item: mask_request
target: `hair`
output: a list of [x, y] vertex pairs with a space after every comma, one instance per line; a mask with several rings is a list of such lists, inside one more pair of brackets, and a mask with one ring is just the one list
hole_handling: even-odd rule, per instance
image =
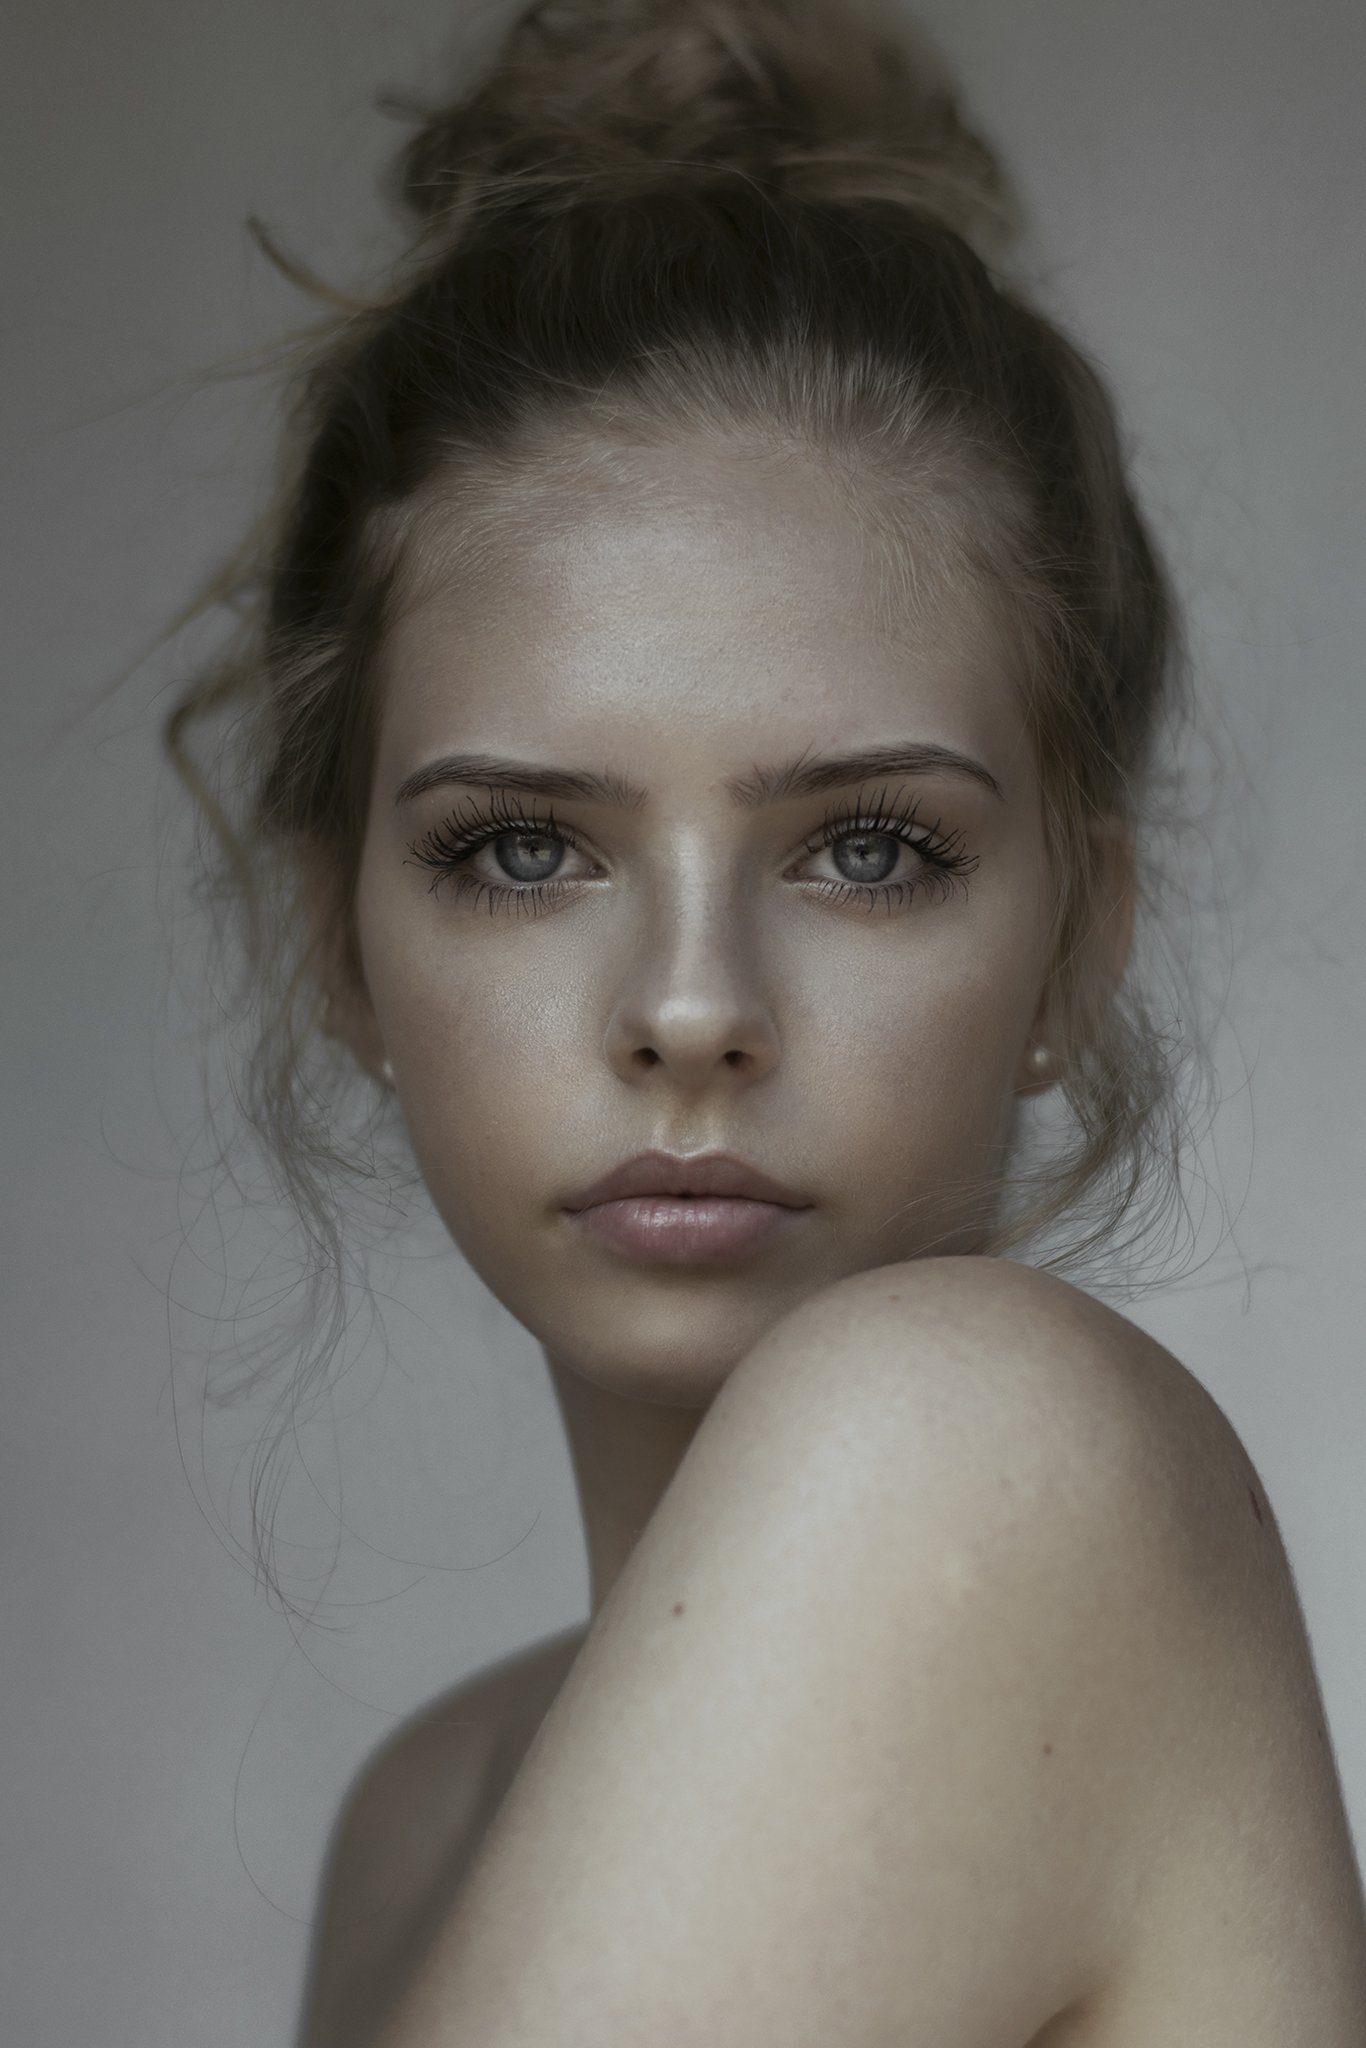
[[[986, 1250], [996, 1253], [1062, 1236], [1044, 1262], [1070, 1271], [1101, 1247], [1138, 1246], [1180, 1202], [1181, 1075], [1192, 1047], [1153, 1014], [1132, 967], [1118, 987], [1097, 967], [1109, 907], [1094, 828], [1116, 818], [1131, 836], [1140, 915], [1155, 905], [1159, 877], [1146, 852], [1162, 737], [1182, 708], [1185, 664], [1170, 586], [1130, 486], [1114, 405], [1087, 357], [1006, 278], [1002, 261], [1021, 225], [1007, 182], [919, 33], [880, 0], [537, 0], [508, 30], [481, 77], [418, 124], [395, 165], [394, 190], [415, 231], [382, 292], [352, 298], [325, 289], [332, 310], [291, 352], [287, 427], [275, 501], [204, 596], [238, 612], [233, 643], [182, 691], [165, 721], [166, 748], [215, 832], [205, 847], [210, 894], [236, 914], [248, 1041], [234, 1091], [243, 1116], [304, 1227], [308, 1340], [281, 1401], [285, 1434], [303, 1396], [321, 1386], [344, 1326], [345, 1194], [369, 1179], [382, 1104], [366, 1091], [362, 1134], [347, 1130], [347, 1091], [366, 1086], [323, 1031], [328, 987], [361, 971], [353, 909], [377, 725], [376, 656], [438, 514], [443, 563], [486, 571], [526, 492], [562, 475], [609, 474], [612, 449], [696, 437], [821, 462], [882, 552], [887, 592], [898, 601], [955, 589], [988, 611], [1015, 663], [1041, 784], [1054, 902], [1050, 963], [1062, 1056], [1059, 1130], [1042, 1164], [1012, 1153]], [[259, 1569], [267, 1557], [279, 1441], [260, 1451], [252, 1482]], [[192, 727], [229, 715], [202, 766], [189, 747]], [[293, 277], [311, 282], [257, 227], [258, 238]]]

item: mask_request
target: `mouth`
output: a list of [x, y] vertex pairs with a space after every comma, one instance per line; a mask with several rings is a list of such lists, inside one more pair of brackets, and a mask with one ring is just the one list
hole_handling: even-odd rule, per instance
[[790, 1231], [806, 1208], [756, 1198], [703, 1194], [656, 1193], [614, 1198], [569, 1213], [578, 1230], [611, 1250], [636, 1260], [672, 1264], [709, 1263], [733, 1259], [764, 1249]]
[[796, 1210], [812, 1206], [808, 1198], [737, 1155], [719, 1152], [684, 1156], [652, 1151], [620, 1163], [564, 1205], [573, 1213], [582, 1213], [592, 1208], [634, 1198], [670, 1199], [677, 1203], [696, 1203], [714, 1199], [748, 1202]]

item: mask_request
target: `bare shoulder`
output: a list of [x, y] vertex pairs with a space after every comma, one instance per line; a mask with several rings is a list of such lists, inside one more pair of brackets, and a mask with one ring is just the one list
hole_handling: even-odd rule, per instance
[[[1003, 1727], [1013, 1741], [1033, 1726], [1055, 1772], [1070, 1749], [1072, 1770], [1050, 1815], [1081, 1818], [1071, 1842], [1106, 1841], [1107, 1855], [1083, 1865], [1111, 1899], [1114, 1942], [1087, 1998], [1048, 2044], [1189, 2038], [1257, 2045], [1307, 2037], [1346, 2048], [1366, 2023], [1366, 1908], [1294, 1573], [1263, 1482], [1229, 1418], [1185, 1365], [1128, 1319], [1055, 1276], [1004, 1261], [945, 1258], [893, 1265], [853, 1275], [802, 1304], [755, 1349], [750, 1386], [736, 1389], [737, 1419], [810, 1439], [848, 1445], [866, 1478], [878, 1530], [899, 1537], [914, 1577], [908, 1612], [967, 1616], [963, 1676], [988, 1672], [1015, 1689], [1009, 1715], [985, 1718], [973, 1737], [985, 1756]], [[1075, 1845], [1053, 1879], [1079, 1864]]]
[[582, 1628], [560, 1633], [476, 1674], [433, 1701], [405, 1722], [367, 1759], [350, 1788], [332, 1830], [317, 1913], [299, 2040], [300, 2048], [343, 2048], [372, 2040], [378, 2014], [407, 1978], [434, 1918], [453, 1896], [526, 1746], [583, 1641]]
[[[1059, 1394], [1069, 1386], [1099, 1393], [1107, 1382], [1119, 1393], [1139, 1371], [1160, 1390], [1197, 1389], [1196, 1381], [1165, 1349], [1133, 1322], [1057, 1275], [1000, 1258], [945, 1256], [899, 1262], [853, 1273], [810, 1296], [777, 1326], [795, 1334], [807, 1328], [823, 1337], [840, 1329], [863, 1340], [869, 1359], [896, 1358], [903, 1375], [934, 1364], [972, 1371], [979, 1384], [981, 1368], [1000, 1365], [999, 1393], [1017, 1384], [1036, 1392], [1049, 1382]], [[1212, 1412], [1216, 1405], [1200, 1392]]]
[[1230, 1420], [1193, 1373], [1134, 1322], [1053, 1274], [996, 1258], [944, 1257], [896, 1263], [850, 1275], [801, 1304], [757, 1346], [744, 1368], [800, 1415], [800, 1399], [837, 1403], [853, 1425], [863, 1415], [871, 1432], [912, 1457], [920, 1444], [938, 1460], [957, 1442], [956, 1477], [970, 1483], [975, 1467], [987, 1488], [1003, 1480], [1003, 1460], [1018, 1484], [1046, 1477], [1057, 1505], [1100, 1508], [1113, 1526], [1129, 1508], [1151, 1540], [1197, 1545], [1181, 1562], [1198, 1576], [1243, 1562], [1258, 1583], [1288, 1569], [1277, 1525], [1258, 1473]]
[[1212, 1748], [1226, 1761], [1235, 1726], [1264, 1741], [1273, 1701], [1321, 1753], [1328, 1744], [1293, 1570], [1265, 1484], [1228, 1416], [1191, 1371], [1134, 1322], [1055, 1275], [1002, 1260], [960, 1257], [904, 1262], [852, 1275], [808, 1300], [755, 1349], [751, 1387], [736, 1393], [799, 1436], [813, 1417], [839, 1415], [842, 1438], [920, 1530], [934, 1526], [985, 1560], [1004, 1547], [1036, 1558], [1041, 1570], [1064, 1567], [1076, 1595], [1106, 1603], [1105, 1625], [1137, 1641], [1140, 1610], [1161, 1628], [1168, 1656], [1181, 1658], [1189, 1725], [1181, 1754], [1198, 1758], [1202, 1702]]
[[[935, 1262], [859, 1275], [814, 1296], [772, 1327], [726, 1381], [601, 1611], [461, 1896], [397, 2017], [396, 2042], [928, 2040], [950, 2048], [1129, 2048], [1197, 2039], [1213, 2048], [1355, 2047], [1366, 2019], [1366, 1950], [1360, 1896], [1293, 1594], [1278, 1576], [1273, 1526], [1240, 1495], [1242, 1447], [1188, 1374], [1123, 1319], [1037, 1273]], [[1221, 1510], [1209, 1512], [1199, 1483], [1200, 1443], [1212, 1445]]]

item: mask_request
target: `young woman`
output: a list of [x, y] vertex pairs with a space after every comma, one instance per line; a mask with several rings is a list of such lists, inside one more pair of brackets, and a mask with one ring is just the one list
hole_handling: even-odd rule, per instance
[[[301, 2037], [307, 2048], [672, 2048], [914, 2043], [930, 2048], [1356, 2047], [1366, 2036], [1366, 1912], [1293, 1579], [1261, 1482], [1222, 1412], [1173, 1356], [1057, 1273], [1004, 1257], [1064, 1233], [1053, 1266], [1127, 1227], [1174, 1118], [1170, 1047], [1132, 984], [1148, 780], [1175, 688], [1175, 627], [1164, 577], [1126, 479], [1111, 402], [1080, 353], [991, 267], [1012, 225], [1001, 175], [901, 17], [837, 0], [584, 0], [524, 14], [478, 85], [426, 121], [401, 163], [419, 235], [390, 292], [339, 317], [309, 361], [279, 507], [237, 579], [254, 598], [240, 655], [185, 694], [168, 735], [187, 774], [196, 715], [238, 705], [246, 808], [219, 818], [262, 972], [279, 986], [247, 1097], [307, 1210], [328, 1116], [317, 1059], [336, 1050], [396, 1103], [433, 1203], [470, 1265], [543, 1346], [575, 1460], [593, 1577], [590, 1624], [459, 1690], [387, 1744], [349, 1798], [331, 1856]], [[1025, 1158], [1029, 1097], [1056, 1109], [1048, 1156]]]

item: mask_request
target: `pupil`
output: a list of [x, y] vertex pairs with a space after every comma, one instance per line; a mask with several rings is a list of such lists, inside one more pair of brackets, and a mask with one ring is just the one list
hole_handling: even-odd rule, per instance
[[[514, 832], [501, 835], [497, 843], [499, 860], [513, 879], [520, 881], [539, 881], [549, 878], [560, 844], [544, 833]], [[532, 860], [533, 869], [537, 858], [542, 862], [541, 868], [534, 872], [519, 872], [516, 866], [517, 856], [516, 849], [519, 842], [541, 851], [539, 855], [533, 853]], [[503, 852], [504, 842], [513, 843], [513, 864], [510, 868]]]
[[[900, 843], [885, 833], [864, 832], [853, 835], [846, 835], [835, 842], [834, 851], [838, 862], [849, 856], [861, 871], [848, 875], [847, 879], [866, 884], [884, 880], [894, 867]], [[882, 854], [869, 853], [866, 848], [880, 846]]]

